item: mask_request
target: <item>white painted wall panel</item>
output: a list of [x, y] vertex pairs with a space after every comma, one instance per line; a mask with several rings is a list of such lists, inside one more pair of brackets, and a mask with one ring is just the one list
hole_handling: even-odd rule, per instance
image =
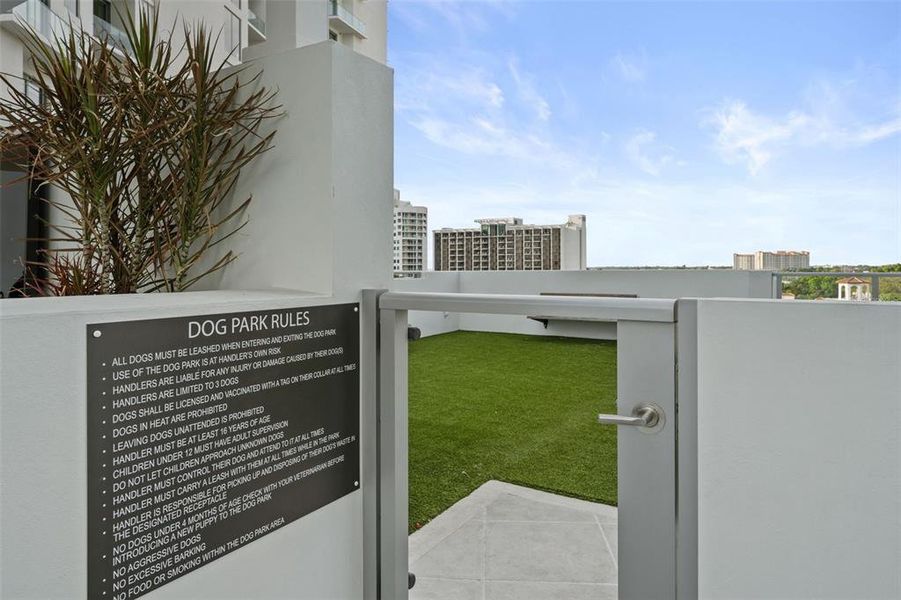
[[901, 323], [901, 303], [864, 304], [835, 302], [698, 300], [698, 444], [699, 596], [710, 599], [901, 598]]

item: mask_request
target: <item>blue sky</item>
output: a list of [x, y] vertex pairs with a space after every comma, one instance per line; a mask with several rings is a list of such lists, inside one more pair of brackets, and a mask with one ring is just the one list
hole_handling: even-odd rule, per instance
[[480, 217], [521, 216], [528, 222], [560, 223], [570, 214], [587, 214], [589, 266], [731, 264], [731, 252], [764, 249], [809, 249], [815, 264], [901, 262], [901, 2], [748, 2], [437, 2], [394, 0], [389, 3], [389, 63], [395, 70], [396, 183], [403, 199], [429, 207], [430, 228], [471, 226]]

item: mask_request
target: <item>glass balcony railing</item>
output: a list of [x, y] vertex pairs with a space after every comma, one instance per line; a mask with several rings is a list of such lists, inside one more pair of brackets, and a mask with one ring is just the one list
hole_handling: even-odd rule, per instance
[[[26, 0], [17, 2], [3, 2], [0, 6], [0, 13], [12, 14], [16, 20], [42, 36], [49, 41], [56, 38], [65, 37], [70, 27], [70, 19], [64, 18], [51, 11], [41, 0]], [[71, 14], [71, 25], [77, 25], [77, 19]]]
[[259, 32], [264, 38], [266, 34], [266, 25], [265, 21], [252, 11], [248, 9], [248, 24]]
[[365, 24], [359, 19], [349, 10], [340, 4], [339, 0], [329, 0], [329, 15], [330, 19], [335, 19], [342, 23], [347, 28], [347, 32], [354, 33], [365, 38]]
[[124, 52], [130, 52], [130, 43], [126, 33], [116, 27], [109, 22], [99, 17], [94, 16], [94, 36], [103, 41]]

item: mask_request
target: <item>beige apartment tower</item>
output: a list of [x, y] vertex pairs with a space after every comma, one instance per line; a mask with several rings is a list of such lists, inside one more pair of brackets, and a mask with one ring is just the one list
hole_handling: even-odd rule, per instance
[[524, 224], [521, 218], [478, 219], [479, 228], [455, 229], [434, 230], [434, 266], [436, 271], [576, 270], [587, 269], [586, 248], [586, 215], [570, 215], [566, 223], [555, 225], [536, 225]]
[[756, 270], [769, 271], [798, 270], [808, 268], [810, 264], [810, 253], [806, 251], [787, 251], [782, 250], [774, 252], [762, 251], [745, 254], [737, 253], [733, 254], [733, 270]]
[[751, 253], [733, 253], [733, 270], [755, 270], [755, 254]]
[[427, 208], [423, 206], [414, 206], [409, 202], [400, 200], [400, 192], [395, 188], [394, 193], [393, 245], [394, 260], [394, 278], [415, 277], [421, 277], [422, 273], [426, 268], [427, 262], [427, 212]]

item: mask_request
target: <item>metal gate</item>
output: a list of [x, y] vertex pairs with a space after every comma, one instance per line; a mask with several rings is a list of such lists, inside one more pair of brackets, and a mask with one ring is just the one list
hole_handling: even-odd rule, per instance
[[[374, 486], [364, 486], [365, 568], [366, 598], [405, 600], [408, 596], [408, 475], [407, 344], [408, 311], [518, 315], [581, 322], [613, 322], [617, 323], [618, 415], [585, 415], [586, 419], [598, 418], [601, 426], [621, 426], [618, 436], [618, 565], [619, 597], [624, 599], [691, 598], [696, 587], [696, 575], [693, 508], [695, 504], [693, 473], [687, 456], [693, 451], [693, 407], [679, 411], [680, 391], [690, 399], [694, 383], [689, 375], [680, 380], [677, 356], [685, 353], [687, 368], [694, 353], [692, 336], [677, 334], [677, 301], [666, 299], [649, 299], [442, 293], [410, 293], [367, 291], [364, 295], [364, 310], [370, 313], [369, 323], [377, 323], [377, 331], [370, 332], [376, 343], [377, 381], [365, 382], [377, 390], [377, 397], [364, 405], [364, 421], [373, 420], [377, 433], [374, 443], [364, 447], [364, 461], [369, 460], [374, 470]], [[693, 303], [678, 303], [691, 332]], [[684, 428], [688, 446], [680, 459], [679, 428]], [[689, 465], [680, 478], [679, 462]]]

